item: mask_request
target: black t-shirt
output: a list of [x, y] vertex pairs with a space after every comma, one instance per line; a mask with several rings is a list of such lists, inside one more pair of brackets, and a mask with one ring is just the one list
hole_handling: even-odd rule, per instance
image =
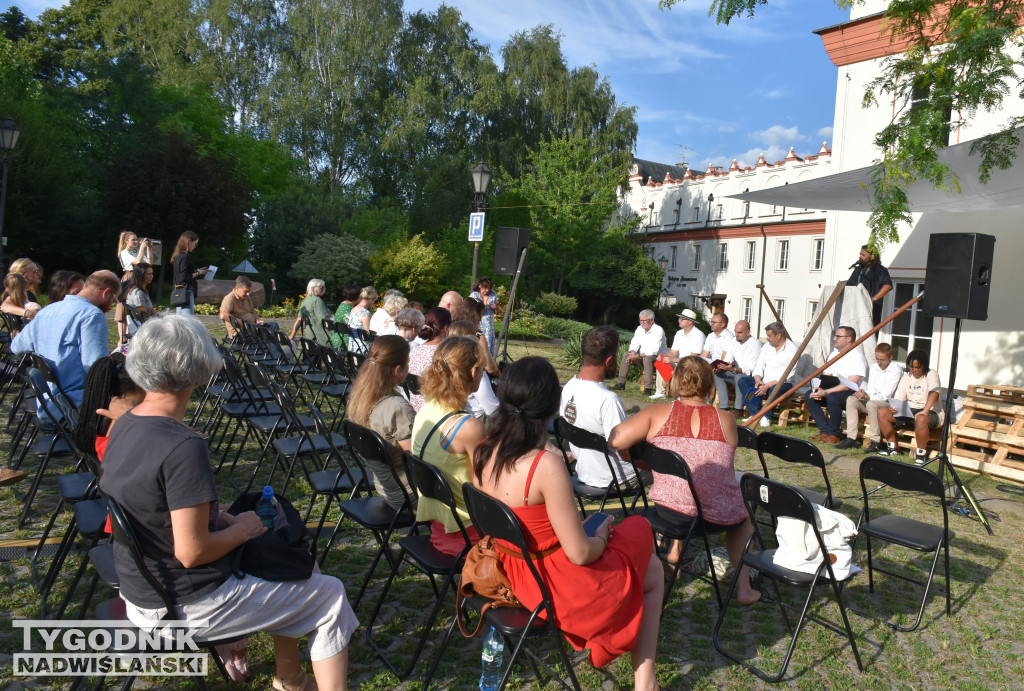
[[[883, 286], [893, 286], [892, 281], [886, 266], [885, 268], [877, 259], [866, 268], [859, 264], [854, 268], [848, 281], [848, 286], [863, 285], [872, 298]], [[882, 300], [873, 302], [873, 320], [876, 325], [881, 321]]]
[[[178, 604], [187, 604], [212, 591], [231, 575], [229, 554], [209, 564], [186, 569], [175, 556], [170, 514], [172, 510], [210, 503], [211, 519], [217, 515], [217, 494], [206, 442], [194, 430], [179, 422], [162, 416], [137, 416], [128, 411], [114, 427], [103, 459], [100, 487], [120, 504], [132, 520], [150, 571]], [[128, 550], [115, 543], [114, 558], [122, 595], [136, 606], [151, 608], [163, 607], [163, 603], [137, 570]]]

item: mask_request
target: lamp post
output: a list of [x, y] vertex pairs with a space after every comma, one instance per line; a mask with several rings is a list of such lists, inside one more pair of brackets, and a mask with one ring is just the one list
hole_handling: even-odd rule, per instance
[[3, 225], [6, 199], [6, 190], [10, 155], [13, 151], [20, 133], [20, 129], [12, 118], [8, 117], [0, 125], [0, 151], [2, 151], [2, 179], [0, 179], [0, 266], [5, 270]]
[[[669, 259], [663, 255], [657, 259], [656, 262], [665, 275], [663, 279], [667, 278], [667, 268], [669, 264]], [[663, 299], [668, 293], [667, 285], [664, 286], [659, 296], [658, 305], [659, 310], [663, 305]]]
[[708, 198], [708, 209], [705, 227], [707, 227], [709, 222], [711, 219], [712, 208], [712, 204], [714, 200], [714, 195], [709, 193]]
[[[492, 172], [481, 160], [475, 167], [471, 169], [475, 193], [474, 198], [475, 206], [478, 213], [483, 210], [486, 198], [486, 194], [492, 176]], [[477, 281], [478, 258], [480, 241], [474, 241], [474, 248], [470, 292], [472, 292]]]

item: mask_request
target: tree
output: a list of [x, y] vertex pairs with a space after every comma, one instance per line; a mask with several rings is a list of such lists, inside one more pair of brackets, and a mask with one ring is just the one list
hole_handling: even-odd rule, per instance
[[[550, 292], [562, 293], [566, 280], [592, 259], [608, 218], [616, 206], [618, 188], [627, 180], [627, 167], [616, 163], [611, 153], [596, 153], [590, 141], [580, 136], [566, 136], [548, 139], [529, 155], [529, 169], [519, 177], [502, 183], [512, 192], [519, 194], [530, 208], [531, 247], [529, 257], [532, 275], [550, 282]], [[502, 179], [508, 178], [508, 172], [502, 171]]]
[[628, 305], [635, 313], [637, 305], [645, 305], [657, 298], [661, 290], [664, 274], [654, 261], [645, 255], [640, 244], [630, 238], [620, 229], [610, 229], [597, 243], [590, 254], [587, 262], [581, 265], [571, 280], [573, 287], [585, 296], [588, 321], [592, 321], [596, 310], [602, 310], [602, 322], [607, 323], [621, 306]]
[[431, 244], [425, 242], [423, 232], [410, 238], [406, 236], [397, 237], [377, 251], [370, 259], [374, 279], [380, 289], [395, 288], [402, 290], [408, 298], [426, 304], [434, 303], [443, 291], [441, 279], [446, 263], [446, 257]]
[[325, 233], [306, 240], [302, 245], [297, 259], [288, 274], [304, 286], [311, 278], [322, 278], [327, 286], [327, 294], [338, 295], [344, 286], [352, 283], [363, 285], [370, 279], [369, 260], [377, 246], [348, 235], [337, 235]]
[[[936, 188], [959, 191], [958, 175], [938, 160], [938, 152], [947, 146], [954, 127], [968, 127], [984, 114], [998, 113], [1006, 97], [1024, 98], [1024, 80], [1019, 76], [1024, 70], [1024, 3], [1014, 0], [892, 0], [888, 7], [886, 28], [894, 39], [910, 42], [904, 52], [886, 59], [881, 74], [871, 82], [863, 98], [865, 106], [878, 105], [881, 99], [892, 100], [898, 107], [892, 122], [875, 135], [875, 143], [882, 153], [880, 167], [873, 180], [873, 207], [868, 222], [871, 232], [870, 244], [876, 249], [899, 240], [899, 223], [913, 223], [905, 190], [920, 178], [928, 179]], [[1007, 117], [1001, 131], [974, 140], [971, 152], [979, 155], [980, 180], [987, 183], [994, 168], [1004, 170], [1013, 166], [1019, 139], [1014, 130], [1024, 125], [1024, 116]], [[712, 0], [710, 12], [724, 25], [743, 14], [753, 18], [756, 7], [768, 0]], [[850, 7], [861, 0], [834, 0], [838, 7]], [[665, 10], [681, 0], [659, 0]]]

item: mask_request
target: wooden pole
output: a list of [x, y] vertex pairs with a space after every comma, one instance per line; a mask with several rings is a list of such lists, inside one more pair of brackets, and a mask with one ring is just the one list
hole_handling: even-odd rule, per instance
[[743, 423], [747, 427], [753, 426], [762, 416], [798, 390], [802, 386], [833, 364], [838, 361], [847, 353], [890, 322], [920, 300], [924, 295], [923, 291], [859, 338], [834, 358], [830, 360], [799, 382], [789, 390], [784, 393], [777, 399], [763, 406], [760, 411]]

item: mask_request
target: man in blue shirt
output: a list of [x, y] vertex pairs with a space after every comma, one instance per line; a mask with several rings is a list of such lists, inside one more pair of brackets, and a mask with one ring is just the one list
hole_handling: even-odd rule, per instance
[[81, 404], [86, 375], [93, 362], [109, 353], [109, 332], [105, 314], [112, 306], [121, 288], [120, 280], [113, 272], [103, 270], [95, 272], [88, 277], [82, 290], [76, 295], [68, 295], [63, 300], [46, 306], [12, 341], [12, 349], [16, 354], [33, 353], [45, 359], [54, 371], [64, 391], [76, 406]]

